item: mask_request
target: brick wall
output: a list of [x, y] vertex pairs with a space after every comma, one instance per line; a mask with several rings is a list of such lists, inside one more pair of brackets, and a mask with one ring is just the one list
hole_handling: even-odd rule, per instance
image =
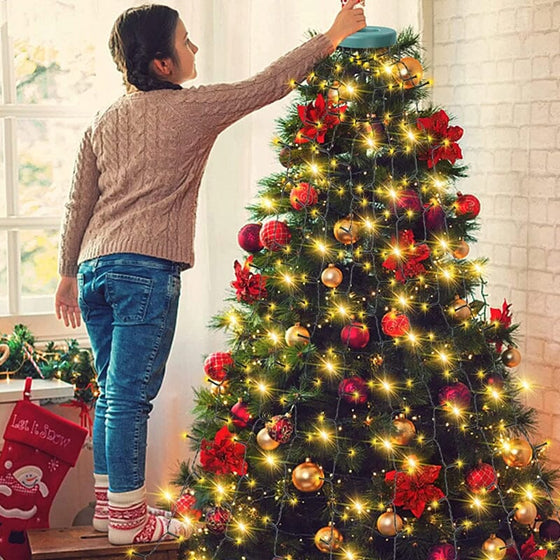
[[527, 403], [538, 410], [540, 423], [535, 442], [551, 440], [549, 457], [556, 465], [560, 464], [560, 284], [560, 127], [560, 31], [560, 1], [544, 0], [432, 0], [424, 3], [426, 35], [428, 42], [427, 63], [431, 68], [428, 72], [434, 79], [434, 102], [443, 106], [466, 131], [461, 143], [466, 163], [470, 166], [469, 177], [456, 185], [462, 192], [475, 194], [482, 202], [481, 227], [473, 254], [488, 257], [491, 261], [487, 271], [489, 302], [494, 307], [501, 306], [504, 297], [513, 304], [514, 321], [521, 323], [518, 340], [523, 359], [517, 373], [537, 383], [537, 390], [527, 397]]

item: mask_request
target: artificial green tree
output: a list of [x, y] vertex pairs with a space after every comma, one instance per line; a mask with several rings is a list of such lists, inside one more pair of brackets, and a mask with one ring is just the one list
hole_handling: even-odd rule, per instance
[[418, 37], [408, 29], [392, 41], [390, 30], [380, 28], [384, 43], [347, 41], [295, 86], [297, 97], [277, 128], [278, 171], [262, 180], [256, 202], [250, 206], [251, 221], [239, 233], [240, 246], [249, 254], [236, 264], [231, 301], [211, 324], [228, 332], [229, 346], [208, 356], [204, 365], [208, 383], [196, 392], [196, 420], [189, 435], [197, 455], [182, 466], [176, 482], [183, 490], [173, 509], [196, 524], [195, 536], [184, 545], [190, 559], [317, 560], [336, 557], [351, 560], [445, 560], [512, 556], [521, 560], [556, 556], [554, 543], [560, 536], [551, 490], [555, 475], [540, 459], [543, 446], [529, 438], [536, 412], [521, 404], [523, 382], [514, 375], [520, 356], [512, 337], [511, 306], [491, 307], [483, 277], [485, 259], [468, 259], [480, 207], [477, 197], [457, 191], [467, 169], [460, 164], [462, 128], [450, 125], [446, 111], [429, 103], [429, 81], [424, 78]]

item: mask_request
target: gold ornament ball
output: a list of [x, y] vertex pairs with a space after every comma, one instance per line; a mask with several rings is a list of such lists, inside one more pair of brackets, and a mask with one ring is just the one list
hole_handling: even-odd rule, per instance
[[402, 518], [391, 509], [388, 509], [385, 513], [381, 514], [377, 520], [376, 525], [378, 531], [381, 535], [389, 537], [394, 536], [402, 530], [403, 526], [403, 522]]
[[396, 431], [396, 434], [392, 435], [390, 439], [393, 444], [400, 445], [407, 445], [414, 437], [416, 433], [416, 429], [414, 423], [408, 419], [404, 417], [398, 417], [393, 420], [393, 425]]
[[334, 228], [334, 235], [337, 240], [345, 245], [348, 245], [354, 243], [358, 240], [359, 228], [358, 222], [351, 217], [346, 217], [336, 222]]
[[504, 541], [500, 538], [493, 534], [482, 544], [482, 551], [486, 557], [492, 560], [500, 560], [504, 558], [507, 552], [506, 545]]
[[517, 522], [523, 525], [532, 525], [536, 519], [537, 513], [537, 509], [534, 503], [527, 501], [523, 501], [515, 504], [514, 509], [515, 509], [514, 518]]
[[464, 240], [460, 240], [456, 248], [452, 251], [452, 255], [457, 259], [463, 259], [468, 255], [470, 251], [470, 247], [469, 246]]
[[507, 465], [511, 467], [526, 467], [531, 462], [533, 453], [532, 447], [528, 441], [522, 438], [515, 438], [510, 440], [508, 448], [502, 453], [502, 458]]
[[515, 348], [510, 346], [507, 350], [503, 352], [501, 358], [503, 363], [508, 367], [515, 367], [519, 365], [521, 361], [521, 355], [519, 351]]
[[323, 284], [327, 287], [331, 288], [335, 288], [339, 286], [343, 279], [343, 275], [341, 271], [333, 264], [329, 264], [327, 268], [322, 272], [321, 276], [321, 280]]
[[466, 301], [462, 299], [458, 296], [456, 296], [454, 301], [450, 308], [451, 313], [454, 319], [459, 320], [459, 321], [469, 319], [471, 316], [471, 310]]
[[295, 467], [292, 473], [292, 481], [294, 485], [299, 491], [306, 492], [314, 492], [320, 490], [324, 483], [324, 475], [322, 467], [308, 460], [307, 460], [296, 467]]
[[315, 535], [314, 540], [315, 545], [322, 553], [330, 553], [340, 548], [343, 541], [343, 536], [333, 525], [320, 528]]
[[398, 83], [402, 83], [405, 89], [410, 89], [417, 85], [421, 82], [423, 75], [423, 68], [421, 64], [417, 59], [410, 57], [404, 57], [393, 66], [392, 71], [393, 76]]
[[267, 451], [276, 449], [280, 444], [280, 443], [276, 441], [271, 438], [266, 427], [260, 430], [257, 434], [256, 439], [258, 444], [260, 448]]
[[285, 341], [288, 346], [307, 345], [310, 341], [310, 334], [308, 330], [304, 327], [299, 325], [301, 324], [297, 323], [289, 328], [287, 330], [285, 334]]
[[229, 385], [228, 380], [223, 380], [222, 382], [218, 384], [214, 383], [211, 383], [210, 392], [215, 396], [227, 394], [229, 390]]

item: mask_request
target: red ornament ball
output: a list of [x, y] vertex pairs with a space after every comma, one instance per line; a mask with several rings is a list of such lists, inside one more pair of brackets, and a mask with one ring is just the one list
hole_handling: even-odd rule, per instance
[[352, 349], [357, 350], [362, 349], [369, 343], [370, 336], [368, 327], [364, 324], [359, 322], [353, 321], [350, 325], [346, 325], [341, 331], [341, 341]]
[[232, 406], [230, 410], [232, 415], [232, 421], [235, 426], [239, 428], [246, 428], [250, 423], [252, 417], [249, 411], [246, 402], [245, 404], [240, 398], [237, 403]]
[[278, 415], [271, 418], [266, 424], [266, 428], [271, 439], [279, 443], [284, 444], [290, 440], [294, 432], [294, 425], [289, 415]]
[[465, 478], [465, 482], [470, 490], [475, 493], [479, 493], [484, 491], [489, 492], [497, 488], [497, 474], [493, 467], [489, 464], [482, 462], [468, 472]]
[[206, 525], [209, 531], [216, 534], [220, 534], [224, 533], [232, 516], [231, 511], [221, 506], [210, 507], [206, 512], [205, 517]]
[[446, 407], [455, 405], [460, 408], [466, 408], [470, 405], [472, 396], [468, 387], [464, 384], [460, 382], [458, 382], [442, 387], [439, 392], [439, 401], [441, 405]]
[[446, 543], [442, 543], [434, 546], [430, 549], [428, 553], [427, 560], [454, 560], [457, 558], [455, 549], [452, 544]]
[[473, 195], [468, 194], [463, 196], [460, 192], [456, 201], [455, 206], [456, 215], [464, 217], [467, 219], [473, 219], [477, 217], [480, 212], [481, 205], [478, 199]]
[[260, 240], [260, 233], [262, 225], [258, 223], [250, 223], [241, 228], [238, 233], [238, 245], [244, 250], [250, 253], [257, 253], [264, 247]]
[[437, 204], [431, 205], [427, 204], [429, 205], [425, 205], [424, 212], [424, 221], [427, 232], [434, 233], [439, 233], [445, 229], [446, 220], [445, 213], [441, 205]]
[[348, 403], [354, 405], [361, 405], [367, 402], [368, 395], [367, 384], [363, 379], [357, 376], [353, 376], [340, 381], [338, 389], [338, 394]]
[[394, 338], [404, 336], [410, 329], [410, 322], [407, 316], [393, 310], [384, 315], [381, 321], [381, 325], [383, 333]]
[[285, 247], [290, 242], [291, 236], [290, 230], [284, 222], [277, 220], [270, 220], [263, 225], [260, 231], [260, 240], [264, 247], [272, 251], [278, 251]]
[[423, 208], [422, 203], [417, 192], [412, 189], [405, 189], [399, 193], [395, 201], [394, 208], [398, 214], [405, 212], [409, 210], [419, 214]]
[[298, 211], [317, 204], [318, 200], [318, 193], [310, 184], [303, 182], [291, 190], [290, 197], [290, 203], [293, 208]]
[[541, 523], [539, 530], [539, 535], [542, 540], [546, 541], [557, 542], [560, 538], [560, 525], [557, 521], [552, 519], [548, 519]]
[[187, 491], [182, 494], [177, 500], [175, 504], [175, 514], [185, 517], [193, 517], [199, 519], [202, 514], [200, 510], [195, 509], [196, 501], [196, 497]]
[[212, 380], [219, 383], [225, 379], [227, 375], [227, 368], [233, 365], [234, 362], [230, 352], [216, 352], [209, 355], [204, 362], [204, 370], [207, 376]]
[[498, 373], [492, 373], [494, 374], [489, 374], [486, 378], [486, 382], [488, 386], [493, 388], [497, 390], [500, 390], [504, 388], [505, 382], [503, 376]]
[[447, 543], [441, 543], [434, 546], [428, 551], [428, 555], [426, 560], [455, 560], [457, 557], [454, 545]]

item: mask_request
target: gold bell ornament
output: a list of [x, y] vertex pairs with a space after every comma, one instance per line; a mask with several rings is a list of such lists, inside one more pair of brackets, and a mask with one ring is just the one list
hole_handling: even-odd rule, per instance
[[333, 230], [335, 238], [341, 243], [345, 245], [355, 244], [359, 237], [359, 225], [357, 221], [350, 216], [341, 219], [336, 222]]
[[377, 529], [381, 535], [385, 536], [390, 537], [394, 536], [402, 530], [403, 526], [403, 521], [401, 517], [397, 514], [389, 507], [386, 512], [380, 515], [377, 520], [376, 525]]
[[329, 264], [327, 268], [323, 270], [321, 276], [321, 280], [323, 284], [327, 287], [331, 288], [335, 288], [339, 286], [343, 279], [343, 275], [341, 271], [333, 264]]
[[343, 541], [343, 536], [332, 524], [330, 525], [319, 529], [315, 535], [314, 540], [315, 545], [322, 553], [330, 553], [340, 548]]
[[459, 321], [469, 319], [471, 316], [471, 310], [467, 302], [456, 295], [454, 301], [451, 305], [449, 309], [453, 318]]
[[514, 520], [523, 525], [531, 525], [534, 523], [537, 516], [537, 509], [534, 503], [527, 500], [516, 503], [514, 507]]
[[304, 492], [315, 492], [321, 489], [324, 483], [324, 473], [322, 467], [313, 462], [309, 459], [305, 459], [307, 460], [295, 467], [292, 473], [292, 481], [297, 490]]
[[400, 415], [393, 420], [393, 425], [396, 433], [391, 436], [390, 440], [393, 444], [400, 445], [408, 445], [413, 438], [416, 434], [416, 429], [414, 423], [403, 415]]
[[533, 454], [533, 450], [529, 442], [523, 438], [516, 438], [512, 439], [504, 445], [504, 450], [502, 453], [502, 457], [505, 463], [510, 467], [525, 467], [529, 465], [532, 459]]
[[516, 367], [520, 364], [521, 360], [521, 355], [519, 351], [515, 348], [510, 345], [507, 350], [502, 353], [501, 357], [502, 361], [506, 366], [511, 368]]
[[489, 538], [485, 540], [482, 546], [482, 552], [488, 559], [493, 560], [500, 560], [504, 558], [507, 552], [507, 550], [505, 542], [494, 534], [491, 534]]
[[420, 84], [423, 76], [423, 68], [421, 64], [417, 59], [410, 57], [402, 57], [392, 68], [392, 74], [397, 83], [402, 84], [405, 89], [410, 89]]
[[265, 427], [260, 430], [257, 434], [256, 439], [257, 443], [261, 449], [268, 451], [276, 449], [280, 444], [280, 443], [271, 438], [269, 434], [268, 429]]
[[464, 240], [460, 240], [457, 245], [452, 251], [452, 253], [453, 257], [460, 260], [466, 258], [470, 251], [470, 247], [469, 246]]
[[310, 340], [310, 334], [308, 330], [304, 327], [299, 324], [301, 323], [297, 323], [286, 330], [285, 337], [285, 341], [288, 346], [305, 345], [309, 344]]

